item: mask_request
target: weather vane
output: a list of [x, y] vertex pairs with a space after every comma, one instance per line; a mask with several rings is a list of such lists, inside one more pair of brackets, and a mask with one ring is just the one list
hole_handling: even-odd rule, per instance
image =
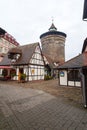
[[52, 15], [52, 24], [54, 21], [54, 17]]

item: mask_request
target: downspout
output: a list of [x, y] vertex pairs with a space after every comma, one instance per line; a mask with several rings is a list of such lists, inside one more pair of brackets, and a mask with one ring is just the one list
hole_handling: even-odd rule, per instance
[[68, 85], [68, 71], [70, 70], [67, 70], [67, 87]]
[[87, 108], [86, 98], [85, 85], [85, 77], [83, 73], [82, 72], [82, 68], [80, 69], [79, 70], [81, 77], [82, 90], [83, 100], [84, 107]]

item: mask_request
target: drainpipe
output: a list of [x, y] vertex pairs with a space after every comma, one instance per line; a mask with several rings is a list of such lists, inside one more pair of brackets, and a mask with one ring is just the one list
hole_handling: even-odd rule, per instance
[[85, 83], [85, 77], [83, 73], [82, 74], [82, 69], [79, 70], [81, 77], [81, 82], [82, 88], [83, 100], [83, 104], [86, 109], [87, 107], [86, 94], [85, 86], [86, 88]]

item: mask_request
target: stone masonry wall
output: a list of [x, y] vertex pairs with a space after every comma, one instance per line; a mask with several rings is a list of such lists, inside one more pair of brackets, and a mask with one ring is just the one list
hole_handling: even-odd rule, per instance
[[65, 61], [65, 37], [58, 35], [48, 35], [46, 36], [41, 38], [42, 50], [42, 52], [48, 56], [55, 62], [61, 62], [61, 63]]

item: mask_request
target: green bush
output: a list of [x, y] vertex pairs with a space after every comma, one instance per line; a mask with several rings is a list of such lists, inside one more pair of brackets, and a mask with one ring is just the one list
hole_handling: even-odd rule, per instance
[[48, 80], [52, 79], [52, 77], [48, 75], [45, 75], [44, 78], [44, 80]]
[[26, 78], [26, 74], [21, 74], [20, 77], [21, 80], [25, 80]]

